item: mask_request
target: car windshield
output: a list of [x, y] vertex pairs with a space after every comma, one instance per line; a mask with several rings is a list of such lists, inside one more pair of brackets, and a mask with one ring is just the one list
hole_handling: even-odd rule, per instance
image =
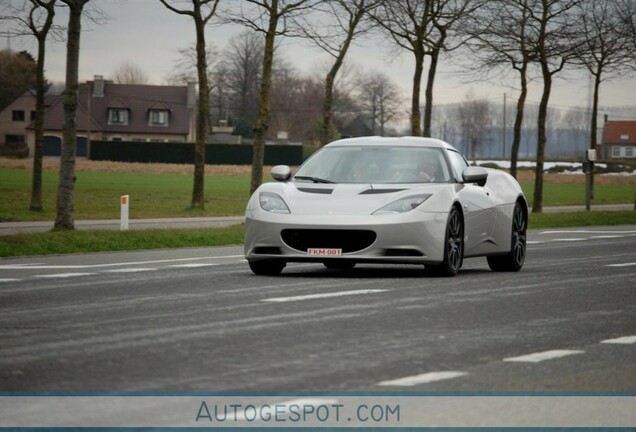
[[295, 181], [319, 183], [368, 183], [381, 184], [404, 183], [446, 183], [450, 181], [448, 165], [440, 148], [414, 147], [348, 146], [335, 146], [324, 148], [317, 152], [301, 166], [294, 177]]

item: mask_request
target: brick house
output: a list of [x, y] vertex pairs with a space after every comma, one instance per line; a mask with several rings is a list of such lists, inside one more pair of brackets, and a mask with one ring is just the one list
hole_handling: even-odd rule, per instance
[[606, 160], [615, 159], [636, 159], [636, 121], [611, 121], [606, 119], [604, 125], [602, 141], [602, 158]]
[[[108, 141], [193, 142], [195, 133], [196, 103], [195, 82], [185, 86], [165, 86], [126, 84], [116, 84], [105, 80], [100, 76], [95, 76], [94, 80], [79, 85], [77, 117], [76, 118], [77, 140], [77, 156], [87, 156], [88, 144], [91, 140]], [[47, 97], [48, 109], [44, 118], [44, 155], [49, 156], [57, 156], [61, 154], [64, 121], [63, 96]], [[32, 154], [35, 140], [33, 125], [27, 127], [27, 142]]]
[[[26, 152], [27, 140], [27, 127], [35, 118], [36, 114], [35, 110], [36, 100], [35, 95], [29, 91], [27, 91], [0, 112], [0, 154], [10, 154], [17, 155], [21, 148]], [[32, 148], [30, 153], [32, 155]]]

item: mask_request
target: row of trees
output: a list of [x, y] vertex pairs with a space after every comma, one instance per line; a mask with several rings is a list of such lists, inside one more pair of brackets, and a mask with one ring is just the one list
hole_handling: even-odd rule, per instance
[[[210, 69], [204, 29], [211, 22], [242, 25], [260, 37], [252, 46], [261, 63], [260, 69], [250, 73], [257, 78], [258, 95], [257, 114], [252, 127], [254, 138], [251, 191], [261, 184], [264, 144], [272, 119], [272, 91], [274, 83], [275, 48], [280, 38], [291, 36], [304, 37], [329, 54], [332, 59], [321, 88], [324, 92], [320, 138], [322, 145], [334, 136], [333, 111], [337, 97], [335, 84], [353, 40], [371, 32], [388, 37], [397, 47], [412, 54], [415, 63], [410, 112], [411, 135], [431, 136], [434, 83], [439, 62], [457, 52], [471, 53], [479, 63], [479, 70], [504, 74], [518, 73], [521, 94], [517, 103], [512, 159], [512, 172], [516, 175], [516, 163], [528, 81], [531, 77], [538, 76], [544, 86], [537, 116], [537, 166], [533, 211], [540, 212], [542, 208], [543, 166], [545, 153], [547, 112], [553, 81], [568, 65], [587, 69], [595, 78], [595, 110], [601, 81], [615, 74], [636, 70], [633, 53], [636, 49], [635, 25], [636, 5], [633, 0], [609, 0], [602, 2], [591, 0], [403, 0], [398, 2], [387, 0], [248, 0], [237, 2], [218, 0], [158, 0], [157, 4], [193, 21], [196, 40], [196, 68], [199, 85], [199, 119], [209, 119]], [[89, 0], [59, 0], [58, 4], [70, 8], [67, 29], [67, 74], [65, 92], [65, 146], [62, 156], [56, 228], [72, 228], [72, 185], [74, 177], [74, 115], [76, 107], [77, 75], [81, 13]], [[28, 13], [22, 22], [35, 21], [30, 33], [43, 42], [48, 32], [45, 17], [53, 16], [57, 0], [29, 0], [22, 9]], [[208, 121], [198, 121], [192, 207], [203, 208], [203, 164]], [[420, 96], [426, 63], [427, 68], [423, 119], [420, 112]], [[596, 146], [595, 112], [592, 112], [590, 146]], [[237, 70], [236, 63], [216, 72], [219, 78]], [[218, 85], [215, 90], [220, 95], [229, 88]], [[389, 113], [381, 108], [377, 115], [382, 118]], [[36, 60], [43, 63], [43, 49]], [[248, 95], [232, 92], [234, 98]], [[471, 121], [477, 125], [481, 120], [476, 118]]]

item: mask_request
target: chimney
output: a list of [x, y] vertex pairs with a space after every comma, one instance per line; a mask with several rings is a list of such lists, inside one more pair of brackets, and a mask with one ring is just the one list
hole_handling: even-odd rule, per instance
[[188, 82], [187, 85], [187, 108], [192, 109], [194, 109], [196, 105], [196, 87], [197, 83], [195, 82]]
[[93, 97], [100, 97], [98, 98], [104, 97], [104, 84], [105, 86], [104, 80], [102, 75], [95, 75], [94, 77], [93, 90]]

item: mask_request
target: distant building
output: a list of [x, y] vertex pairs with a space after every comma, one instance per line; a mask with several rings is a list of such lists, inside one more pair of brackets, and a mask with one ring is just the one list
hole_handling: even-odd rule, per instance
[[601, 151], [603, 159], [609, 160], [612, 159], [636, 159], [636, 121], [611, 121], [606, 118], [604, 125]]
[[6, 154], [17, 155], [23, 149], [26, 153], [27, 141], [27, 126], [35, 119], [36, 113], [35, 107], [36, 103], [35, 95], [31, 92], [27, 91], [8, 106], [0, 112], [0, 154]]
[[[194, 83], [184, 86], [165, 86], [126, 84], [116, 84], [105, 80], [100, 76], [95, 76], [94, 80], [79, 85], [78, 107], [76, 121], [77, 137], [77, 156], [87, 156], [87, 145], [90, 140], [114, 141], [194, 142], [196, 94]], [[62, 95], [47, 98], [48, 109], [44, 117], [45, 155], [52, 156], [60, 156], [63, 137], [64, 112]], [[32, 153], [35, 139], [33, 125], [27, 127], [27, 142]]]

